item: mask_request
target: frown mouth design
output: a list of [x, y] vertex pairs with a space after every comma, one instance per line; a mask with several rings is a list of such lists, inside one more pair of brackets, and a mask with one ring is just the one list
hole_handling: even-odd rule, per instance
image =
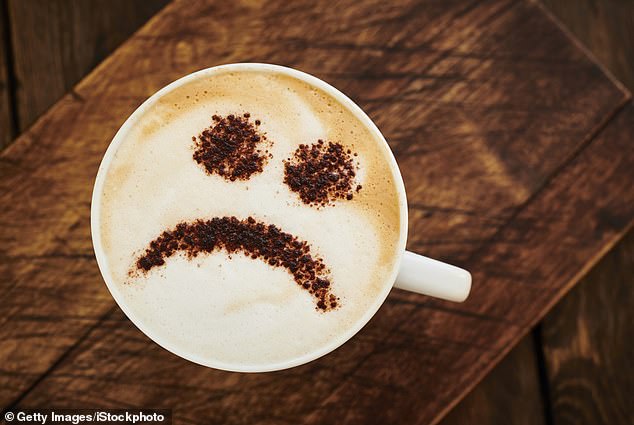
[[261, 260], [273, 267], [281, 267], [287, 269], [299, 286], [314, 296], [317, 310], [330, 311], [339, 305], [339, 299], [331, 291], [331, 283], [328, 276], [328, 270], [322, 259], [311, 255], [309, 244], [271, 224], [260, 222], [251, 217], [241, 220], [235, 217], [216, 217], [208, 220], [201, 219], [191, 222], [181, 222], [173, 229], [167, 230], [150, 242], [148, 247], [135, 263], [135, 269], [144, 274], [156, 267], [164, 266], [166, 259], [179, 252], [193, 258], [201, 254], [223, 250], [230, 254], [241, 253], [252, 258]]

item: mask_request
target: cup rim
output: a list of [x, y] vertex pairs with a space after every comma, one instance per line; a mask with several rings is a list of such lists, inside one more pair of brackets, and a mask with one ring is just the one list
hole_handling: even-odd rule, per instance
[[[397, 276], [405, 249], [408, 229], [408, 212], [405, 188], [401, 173], [393, 154], [386, 140], [376, 125], [358, 105], [335, 87], [312, 75], [289, 67], [274, 64], [249, 62], [224, 64], [203, 69], [184, 76], [163, 87], [143, 102], [126, 120], [112, 139], [101, 161], [94, 184], [91, 203], [91, 236], [96, 259], [102, 277], [116, 303], [135, 326], [155, 343], [170, 352], [194, 363], [221, 370], [236, 372], [267, 372], [287, 369], [313, 361], [335, 350], [357, 334], [373, 317], [384, 302], [392, 288]], [[397, 247], [397, 256], [388, 280], [391, 284], [385, 285], [382, 291], [360, 319], [344, 333], [318, 349], [286, 361], [264, 364], [228, 363], [204, 358], [163, 340], [160, 334], [145, 326], [128, 305], [111, 277], [107, 261], [102, 245], [100, 229], [101, 213], [101, 196], [105, 179], [115, 154], [128, 132], [145, 111], [166, 94], [189, 82], [205, 76], [211, 76], [225, 72], [240, 72], [243, 71], [257, 71], [274, 72], [295, 78], [324, 91], [350, 110], [380, 142], [384, 149], [392, 170], [398, 195], [400, 216], [400, 235]]]

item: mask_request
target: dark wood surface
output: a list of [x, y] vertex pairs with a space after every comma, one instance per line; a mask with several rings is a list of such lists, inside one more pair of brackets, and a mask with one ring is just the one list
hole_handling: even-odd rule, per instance
[[7, 51], [9, 30], [8, 25], [8, 19], [6, 15], [6, 10], [4, 0], [0, 0], [0, 149], [7, 145], [16, 136], [13, 121], [13, 112], [10, 97], [10, 89], [11, 85], [9, 79], [9, 68], [7, 62], [11, 57], [10, 52]]
[[[634, 417], [634, 405], [626, 401], [634, 398], [634, 375], [631, 371], [632, 335], [626, 335], [634, 320], [634, 300], [631, 295], [634, 281], [634, 236], [631, 230], [628, 236], [614, 247], [606, 259], [602, 260], [564, 300], [562, 306], [551, 311], [530, 337], [526, 337], [520, 345], [527, 345], [529, 339], [535, 341], [534, 350], [513, 349], [506, 360], [442, 421], [443, 425], [470, 423], [486, 424], [517, 423], [534, 420], [554, 424], [631, 424]], [[546, 11], [559, 20], [563, 30], [568, 31], [581, 42], [571, 39], [588, 50], [631, 91], [634, 87], [634, 2], [628, 1], [596, 0], [572, 1], [566, 0], [545, 0]], [[543, 400], [543, 416], [538, 414], [539, 410], [517, 400], [535, 400], [536, 394], [526, 380], [517, 382], [514, 388], [518, 396], [512, 404], [513, 410], [504, 421], [490, 413], [503, 410], [509, 393], [507, 386], [511, 378], [498, 371], [506, 364], [517, 364], [516, 374], [540, 362], [541, 388], [539, 395]], [[600, 327], [589, 337], [588, 325]], [[588, 352], [593, 352], [592, 358], [588, 360]], [[567, 364], [562, 370], [561, 362]], [[604, 276], [613, 276], [610, 281]]]
[[627, 87], [632, 90], [634, 85], [634, 4], [631, 0], [541, 0], [545, 5], [575, 36], [589, 51]]
[[454, 408], [448, 414], [442, 421], [442, 425], [464, 425], [468, 424], [481, 425], [547, 425], [544, 402], [540, 385], [540, 376], [537, 363], [535, 359], [536, 348], [534, 338], [526, 337], [487, 375], [485, 379]]
[[632, 266], [634, 262], [634, 232], [630, 232], [617, 249], [608, 254], [586, 279], [547, 316], [542, 325], [542, 339], [550, 387], [550, 394], [554, 417], [554, 423], [568, 425], [630, 424], [634, 418], [634, 363], [634, 328], [632, 324], [633, 311], [621, 311], [614, 306], [634, 306], [634, 274]]
[[[344, 421], [355, 423], [396, 421], [426, 423], [436, 421], [467, 392], [598, 258], [628, 227], [632, 218], [631, 130], [633, 122], [627, 94], [618, 88], [532, 3], [495, 2], [473, 3], [451, 2], [397, 5], [369, 4], [308, 12], [301, 4], [257, 6], [245, 4], [171, 5], [61, 101], [0, 157], [0, 183], [1, 221], [12, 225], [2, 236], [0, 270], [8, 280], [1, 290], [0, 337], [3, 341], [0, 398], [4, 406], [174, 406], [178, 423], [211, 419], [220, 423]], [[398, 155], [411, 201], [410, 248], [469, 267], [475, 274], [474, 298], [464, 305], [446, 304], [396, 290], [367, 328], [342, 349], [312, 364], [278, 374], [236, 375], [204, 369], [176, 358], [152, 344], [130, 324], [113, 304], [99, 277], [91, 252], [88, 224], [90, 191], [98, 161], [113, 133], [135, 106], [162, 85], [188, 72], [213, 64], [241, 60], [266, 60], [294, 66], [324, 78], [351, 95], [375, 119]], [[523, 374], [514, 383], [529, 391], [536, 384]]]
[[[631, 325], [634, 321], [634, 232], [630, 230], [628, 236], [622, 240], [564, 300], [562, 304], [549, 313], [539, 329], [539, 343], [545, 361], [544, 380], [548, 385], [546, 393], [553, 424], [631, 424], [634, 418], [634, 376], [630, 359], [634, 358]], [[545, 4], [565, 25], [630, 91], [634, 90], [634, 1], [586, 0], [575, 2], [564, 0], [546, 0]]]
[[18, 127], [21, 132], [27, 129], [38, 117], [108, 55], [112, 50], [124, 41], [144, 22], [166, 4], [168, 0], [1, 0], [9, 3], [7, 8], [11, 27], [11, 39], [13, 47], [13, 66], [17, 82], [16, 99]]

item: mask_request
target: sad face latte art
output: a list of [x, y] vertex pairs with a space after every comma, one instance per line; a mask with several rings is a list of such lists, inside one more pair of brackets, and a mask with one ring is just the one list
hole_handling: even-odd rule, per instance
[[401, 197], [387, 147], [350, 108], [316, 85], [271, 68], [243, 69], [238, 72], [221, 68], [188, 76], [187, 81], [159, 92], [117, 135], [117, 144], [104, 177], [96, 226], [103, 258], [100, 264], [113, 295], [139, 328], [163, 346], [192, 361], [232, 370], [270, 370], [316, 355], [326, 347], [347, 338], [367, 320], [366, 315], [381, 304], [389, 290], [401, 247]]

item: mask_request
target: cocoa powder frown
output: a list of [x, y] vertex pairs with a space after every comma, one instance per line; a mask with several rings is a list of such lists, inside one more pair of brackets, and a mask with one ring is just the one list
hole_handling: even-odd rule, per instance
[[290, 234], [284, 232], [274, 225], [256, 221], [252, 216], [242, 220], [232, 217], [218, 217], [208, 220], [198, 220], [189, 223], [181, 222], [173, 229], [165, 231], [150, 243], [144, 254], [138, 258], [135, 264], [136, 271], [147, 274], [151, 269], [164, 265], [166, 259], [178, 252], [184, 252], [190, 259], [202, 253], [209, 253], [219, 250], [224, 250], [230, 254], [239, 253], [261, 260], [273, 267], [282, 267], [288, 270], [298, 285], [315, 297], [317, 310], [327, 311], [338, 307], [339, 300], [331, 291], [331, 283], [328, 277], [328, 271], [322, 259], [311, 255], [309, 244]]

